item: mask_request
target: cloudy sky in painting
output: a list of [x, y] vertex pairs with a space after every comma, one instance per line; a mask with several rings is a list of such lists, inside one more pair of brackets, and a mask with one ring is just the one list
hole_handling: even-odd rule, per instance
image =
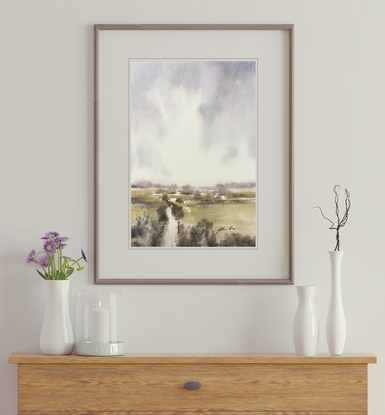
[[212, 186], [218, 183], [256, 181], [256, 134], [257, 128], [256, 87], [256, 61], [166, 60], [130, 60], [130, 89], [129, 93], [130, 111], [129, 121], [130, 125], [131, 182], [149, 180], [155, 183], [200, 186]]

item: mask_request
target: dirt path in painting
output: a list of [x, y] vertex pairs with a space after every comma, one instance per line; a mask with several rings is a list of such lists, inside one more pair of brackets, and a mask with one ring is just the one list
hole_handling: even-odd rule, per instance
[[169, 247], [175, 247], [176, 245], [177, 231], [177, 222], [175, 218], [172, 214], [171, 211], [171, 207], [168, 207], [167, 210], [168, 220], [169, 218], [168, 225], [168, 232], [166, 246]]

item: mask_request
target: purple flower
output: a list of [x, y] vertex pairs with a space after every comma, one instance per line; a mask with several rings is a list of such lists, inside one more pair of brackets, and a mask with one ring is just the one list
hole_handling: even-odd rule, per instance
[[54, 241], [57, 243], [62, 243], [67, 241], [70, 239], [67, 237], [58, 237], [54, 238]]
[[44, 242], [43, 249], [46, 254], [52, 254], [56, 252], [57, 247], [56, 243], [52, 240], [46, 240], [48, 241]]
[[70, 259], [73, 259], [67, 256], [62, 256], [62, 258], [68, 259], [72, 260]]
[[50, 265], [50, 261], [48, 255], [43, 255], [45, 256], [41, 257], [39, 261], [41, 265], [45, 268], [49, 266], [47, 265]]
[[26, 263], [30, 263], [32, 262], [36, 263], [37, 262], [35, 258], [36, 252], [35, 250], [31, 250], [31, 251], [28, 255], [27, 260], [26, 258]]
[[82, 248], [81, 251], [82, 256], [86, 263], [88, 263], [86, 256]]
[[64, 242], [69, 240], [69, 238], [67, 237], [57, 237], [52, 240], [57, 244], [57, 247], [62, 248], [68, 245], [62, 242]]
[[57, 232], [47, 232], [44, 237], [40, 238], [46, 240], [55, 238], [59, 237], [60, 234]]

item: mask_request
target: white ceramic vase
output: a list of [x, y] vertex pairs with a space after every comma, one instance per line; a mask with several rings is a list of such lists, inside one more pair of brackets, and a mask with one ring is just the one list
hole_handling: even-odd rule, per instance
[[298, 295], [298, 305], [294, 320], [293, 329], [293, 336], [296, 355], [305, 356], [315, 356], [317, 353], [319, 338], [319, 325], [314, 300], [316, 286], [296, 286]]
[[343, 251], [329, 251], [331, 263], [331, 291], [329, 308], [326, 326], [326, 337], [330, 355], [342, 355], [346, 338], [346, 323], [342, 300], [341, 285], [341, 264], [343, 253]]
[[74, 335], [71, 322], [68, 302], [69, 280], [45, 280], [46, 290], [46, 308], [40, 340], [40, 349], [43, 354], [52, 355], [63, 355], [72, 353], [74, 346]]

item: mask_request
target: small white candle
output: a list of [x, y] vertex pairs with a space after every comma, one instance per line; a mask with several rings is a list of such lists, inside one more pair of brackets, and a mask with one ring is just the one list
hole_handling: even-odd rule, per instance
[[101, 307], [101, 303], [99, 300], [99, 307], [91, 310], [90, 317], [90, 339], [91, 343], [109, 343], [109, 310]]

